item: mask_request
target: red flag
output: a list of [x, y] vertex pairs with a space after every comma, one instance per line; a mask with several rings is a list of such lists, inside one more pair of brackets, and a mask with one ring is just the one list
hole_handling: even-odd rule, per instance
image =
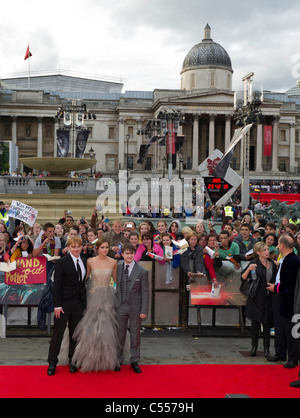
[[29, 45], [28, 45], [25, 56], [24, 60], [26, 60], [32, 56], [32, 54], [29, 49]]

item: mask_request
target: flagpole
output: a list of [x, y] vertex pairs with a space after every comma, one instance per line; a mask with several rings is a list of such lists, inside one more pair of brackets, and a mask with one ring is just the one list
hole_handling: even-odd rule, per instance
[[[28, 90], [30, 90], [30, 54], [29, 52], [28, 63]], [[30, 52], [30, 45], [28, 42], [28, 46]]]

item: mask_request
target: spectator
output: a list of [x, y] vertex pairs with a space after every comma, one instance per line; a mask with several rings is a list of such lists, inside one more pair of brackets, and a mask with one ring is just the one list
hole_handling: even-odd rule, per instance
[[272, 296], [267, 290], [267, 283], [275, 283], [277, 268], [274, 262], [270, 258], [270, 253], [267, 244], [263, 242], [257, 242], [254, 247], [254, 258], [242, 273], [242, 280], [247, 280], [252, 271], [256, 271], [257, 281], [259, 279], [257, 291], [254, 297], [248, 297], [245, 312], [246, 317], [252, 321], [251, 326], [251, 334], [252, 346], [250, 354], [251, 358], [255, 356], [257, 351], [260, 327], [263, 323], [263, 338], [264, 354], [267, 359], [271, 359], [269, 348], [270, 350], [270, 329], [273, 324], [273, 319]]
[[15, 245], [15, 250], [11, 256], [10, 259], [11, 262], [15, 261], [19, 258], [23, 257], [29, 259], [33, 257], [33, 244], [31, 240], [28, 236], [24, 236], [20, 238], [20, 240]]
[[103, 238], [107, 239], [110, 244], [110, 250], [108, 254], [109, 257], [114, 258], [117, 254], [117, 256], [121, 254], [121, 250], [120, 245], [121, 245], [128, 242], [128, 240], [123, 236], [122, 229], [122, 222], [119, 220], [114, 220], [112, 225], [112, 229], [110, 231], [103, 234]]
[[[245, 223], [241, 225], [240, 234], [235, 238], [233, 242], [237, 243], [239, 245], [240, 249], [240, 259], [242, 262], [245, 261], [247, 262], [253, 259], [253, 252], [252, 254], [248, 254], [252, 249], [253, 251], [254, 246], [257, 241], [257, 239], [253, 237], [251, 233], [250, 234], [251, 229], [250, 225]], [[245, 267], [244, 265], [243, 268]]]
[[51, 223], [46, 223], [43, 229], [43, 233], [36, 240], [34, 244], [33, 256], [36, 257], [41, 256], [44, 254], [48, 254], [52, 256], [58, 256], [61, 248], [61, 243], [59, 238], [55, 236], [55, 226]]
[[[141, 260], [148, 261], [152, 261], [153, 259], [146, 254], [148, 253], [152, 253], [157, 255], [161, 257], [163, 257], [163, 251], [160, 245], [155, 243], [154, 242], [153, 235], [149, 232], [147, 232], [142, 235], [142, 242], [139, 246], [136, 252], [134, 259], [137, 262]], [[158, 263], [163, 264], [165, 264], [165, 260], [158, 260]]]
[[202, 247], [198, 243], [198, 234], [193, 231], [187, 235], [186, 239], [189, 245], [187, 249], [181, 256], [181, 266], [183, 270], [186, 275], [186, 280], [187, 290], [190, 290], [190, 281], [193, 281], [192, 276], [193, 273], [204, 273], [205, 268], [203, 255], [203, 251]]

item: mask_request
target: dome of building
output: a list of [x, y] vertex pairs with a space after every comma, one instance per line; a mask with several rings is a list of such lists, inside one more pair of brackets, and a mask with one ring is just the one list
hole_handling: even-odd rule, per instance
[[182, 69], [182, 72], [193, 69], [196, 69], [200, 67], [221, 67], [232, 71], [232, 65], [231, 60], [228, 54], [224, 48], [219, 44], [214, 42], [211, 38], [211, 29], [208, 24], [205, 29], [205, 36], [202, 42], [194, 46], [190, 51], [185, 58]]
[[195, 45], [185, 57], [181, 73], [181, 89], [186, 90], [212, 90], [210, 89], [228, 90], [228, 91], [232, 89], [232, 77], [233, 71], [230, 57], [224, 48], [220, 45], [214, 42], [211, 37], [211, 27], [207, 24], [204, 30], [204, 38], [201, 43]]

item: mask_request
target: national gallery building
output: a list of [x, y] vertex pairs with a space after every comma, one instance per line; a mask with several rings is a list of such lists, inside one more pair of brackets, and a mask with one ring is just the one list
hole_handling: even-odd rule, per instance
[[[18, 147], [19, 157], [57, 157], [57, 130], [62, 127], [63, 119], [57, 119], [59, 109], [69, 106], [84, 106], [88, 112], [83, 126], [89, 131], [89, 137], [83, 158], [90, 158], [90, 149], [94, 151], [97, 164], [92, 171], [114, 176], [121, 169], [128, 169], [132, 176], [162, 176], [166, 169], [166, 147], [155, 144], [151, 146], [142, 164], [138, 164], [141, 145], [147, 145], [149, 138], [142, 134], [149, 120], [154, 119], [162, 112], [180, 111], [184, 116], [185, 124], [178, 126], [177, 135], [184, 136], [183, 146], [177, 156], [177, 163], [173, 175], [190, 175], [198, 172], [198, 167], [216, 148], [222, 152], [226, 151], [236, 127], [234, 119], [234, 91], [232, 91], [233, 66], [229, 55], [221, 45], [213, 41], [210, 26], [204, 28], [204, 39], [188, 52], [183, 62], [181, 73], [181, 87], [176, 90], [167, 90], [158, 88], [153, 91], [124, 91], [122, 83], [62, 75], [36, 76], [30, 78], [30, 89], [27, 77], [4, 79], [0, 80], [0, 141], [11, 141]], [[264, 101], [261, 109], [264, 116], [263, 124], [252, 127], [250, 134], [250, 178], [260, 180], [275, 179], [298, 180], [300, 163], [300, 82], [286, 93], [264, 92]], [[240, 144], [236, 146], [231, 167], [238, 172], [243, 168], [243, 156]], [[272, 148], [266, 153], [265, 144], [265, 126], [272, 127]], [[70, 132], [70, 140], [75, 142], [76, 130], [76, 123], [71, 119]], [[32, 170], [19, 164], [19, 172]]]

